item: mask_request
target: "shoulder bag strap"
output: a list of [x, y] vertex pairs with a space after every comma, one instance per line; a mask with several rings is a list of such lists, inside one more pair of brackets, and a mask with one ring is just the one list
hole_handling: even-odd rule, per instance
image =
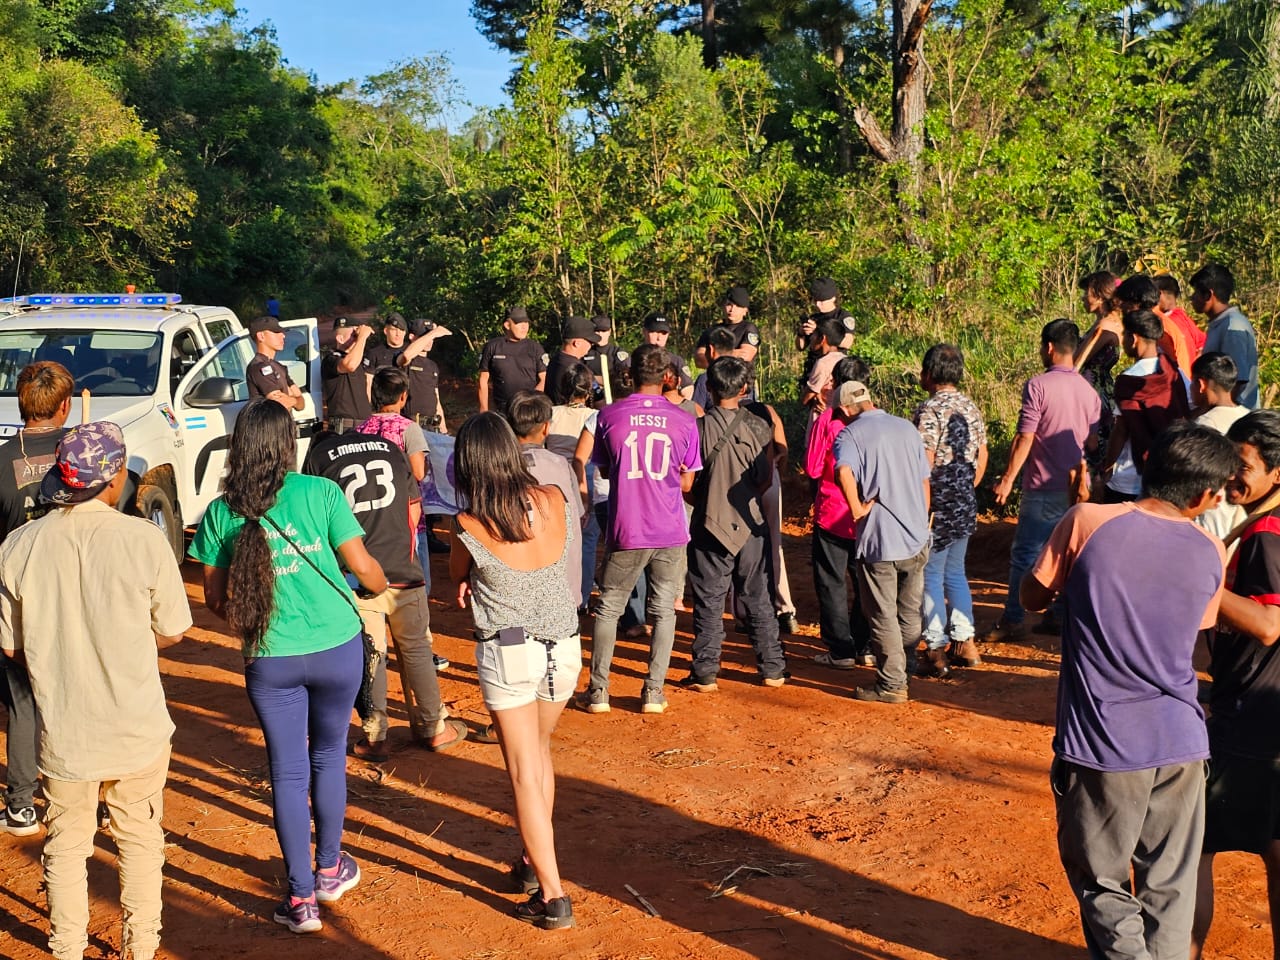
[[312, 561], [272, 518], [264, 514], [263, 518], [293, 547], [296, 554], [302, 559], [329, 585], [342, 596], [359, 618], [361, 613], [352, 598], [350, 589], [342, 589], [323, 572], [314, 561]]
[[740, 406], [737, 410], [735, 416], [729, 420], [725, 430], [703, 460], [703, 473], [706, 474], [709, 470], [712, 463], [730, 438], [742, 418], [747, 412], [746, 408]]

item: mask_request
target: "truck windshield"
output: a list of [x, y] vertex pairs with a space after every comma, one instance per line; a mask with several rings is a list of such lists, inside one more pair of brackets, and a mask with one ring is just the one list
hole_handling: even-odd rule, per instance
[[68, 369], [74, 378], [76, 391], [87, 388], [97, 396], [142, 396], [154, 393], [160, 369], [162, 336], [153, 333], [105, 330], [7, 330], [0, 332], [0, 396], [16, 396], [18, 377], [25, 366], [36, 361], [55, 361]]

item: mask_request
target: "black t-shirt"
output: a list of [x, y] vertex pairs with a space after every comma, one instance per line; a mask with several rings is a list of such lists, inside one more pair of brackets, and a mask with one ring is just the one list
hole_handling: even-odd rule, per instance
[[562, 380], [566, 371], [579, 363], [584, 361], [561, 350], [551, 360], [547, 368], [544, 391], [554, 404], [565, 404], [570, 399], [562, 387]]
[[368, 364], [368, 372], [373, 373], [382, 368], [394, 366], [396, 358], [403, 348], [396, 349], [383, 342], [367, 343], [364, 356]]
[[339, 372], [338, 365], [347, 351], [334, 350], [323, 359], [321, 369], [322, 385], [327, 418], [332, 421], [340, 418], [361, 421], [368, 418], [372, 413], [366, 376], [372, 372], [367, 348], [360, 366], [351, 373]]
[[630, 353], [620, 349], [616, 343], [611, 342], [602, 346], [593, 346], [582, 360], [597, 380], [603, 382], [603, 359], [607, 360], [612, 392], [616, 395], [620, 384], [630, 368]]
[[[761, 340], [758, 328], [752, 321], [746, 319], [736, 324], [724, 322], [717, 326], [730, 330], [734, 337], [734, 350], [738, 349], [745, 343], [758, 349], [760, 345]], [[709, 343], [710, 332], [714, 327], [702, 332], [696, 346], [704, 349]]]
[[402, 412], [405, 417], [434, 418], [438, 413], [437, 394], [439, 383], [439, 369], [437, 364], [424, 354], [409, 360], [407, 364], [401, 367], [409, 381], [408, 399]]
[[306, 461], [305, 472], [333, 480], [342, 490], [365, 534], [365, 547], [382, 567], [390, 585], [398, 587], [420, 586], [425, 582], [421, 568], [415, 556], [416, 530], [410, 526], [409, 505], [420, 500], [419, 488], [404, 452], [394, 444], [381, 437], [357, 433], [353, 430], [342, 434], [326, 434], [313, 444]]
[[66, 429], [57, 429], [35, 433], [23, 431], [0, 445], [0, 543], [16, 529], [26, 523], [44, 516], [51, 508], [51, 504], [40, 502], [40, 485], [45, 475], [54, 464], [56, 448]]
[[[686, 361], [681, 357], [668, 350], [663, 350], [668, 364], [673, 365], [678, 372], [679, 380], [679, 389], [683, 391], [686, 387], [694, 385], [695, 379]], [[627, 354], [627, 368], [630, 369], [631, 357]]]
[[278, 360], [258, 353], [246, 368], [246, 378], [248, 386], [248, 394], [250, 399], [265, 397], [273, 391], [278, 390], [288, 393], [293, 383], [284, 364]]
[[490, 410], [504, 414], [512, 396], [519, 391], [536, 389], [538, 376], [547, 370], [548, 357], [540, 343], [528, 338], [518, 341], [513, 341], [505, 337], [497, 337], [487, 342], [482, 351], [479, 363], [479, 371], [490, 375], [489, 388]]
[[[1250, 637], [1221, 629], [1211, 645], [1210, 673], [1213, 679], [1208, 724], [1213, 751], [1255, 759], [1280, 760], [1280, 644], [1267, 647]], [[1242, 536], [1231, 564], [1235, 571], [1232, 592], [1266, 605], [1280, 606], [1280, 508], [1256, 520]]]

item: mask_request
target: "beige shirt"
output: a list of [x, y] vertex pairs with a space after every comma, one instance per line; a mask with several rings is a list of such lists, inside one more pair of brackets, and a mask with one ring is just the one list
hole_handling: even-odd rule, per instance
[[144, 520], [123, 515], [98, 500], [58, 509], [16, 530], [0, 547], [0, 649], [24, 652], [39, 717], [39, 768], [42, 774], [63, 781], [105, 780], [141, 770], [166, 748], [175, 729], [167, 710], [159, 672], [155, 634], [177, 636], [192, 625], [184, 584], [172, 550], [159, 528]]

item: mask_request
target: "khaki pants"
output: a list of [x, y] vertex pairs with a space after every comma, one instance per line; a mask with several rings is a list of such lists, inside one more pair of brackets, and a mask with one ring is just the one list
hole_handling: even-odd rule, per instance
[[[117, 844], [123, 926], [120, 955], [126, 960], [151, 960], [158, 948], [161, 925], [161, 894], [164, 837], [162, 828], [163, 794], [171, 751], [167, 746], [160, 756], [143, 769], [123, 777], [101, 781], [111, 818], [111, 830]], [[48, 831], [43, 857], [51, 930], [49, 948], [56, 960], [80, 960], [88, 944], [87, 929], [89, 918], [86, 859], [93, 854], [100, 781], [63, 781], [45, 777], [44, 790], [48, 803], [46, 822]]]
[[388, 732], [386, 659], [388, 626], [395, 641], [412, 735], [419, 739], [430, 739], [444, 730], [447, 712], [442, 704], [433, 656], [426, 588], [419, 586], [410, 588], [389, 588], [377, 597], [359, 598], [357, 603], [364, 625], [376, 648], [384, 655], [379, 665], [373, 688], [373, 713], [362, 725], [367, 740], [372, 743], [384, 740]]

